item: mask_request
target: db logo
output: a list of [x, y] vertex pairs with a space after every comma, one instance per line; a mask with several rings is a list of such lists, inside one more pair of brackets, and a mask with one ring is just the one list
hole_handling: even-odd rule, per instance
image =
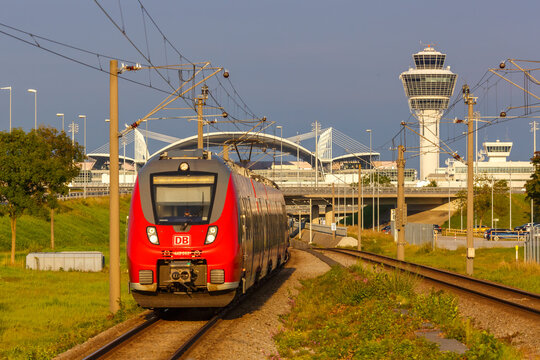
[[181, 235], [173, 235], [173, 245], [176, 246], [189, 246], [190, 244], [191, 236], [188, 234], [185, 234]]

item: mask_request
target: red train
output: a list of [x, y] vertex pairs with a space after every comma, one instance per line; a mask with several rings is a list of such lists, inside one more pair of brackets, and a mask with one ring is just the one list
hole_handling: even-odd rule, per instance
[[288, 260], [288, 242], [287, 219], [283, 195], [271, 181], [252, 175], [245, 169], [216, 157], [212, 158], [210, 153], [202, 150], [180, 150], [172, 148], [151, 159], [140, 171], [133, 192], [128, 224], [127, 253], [131, 292], [138, 304], [145, 308], [222, 307], [231, 302], [237, 292], [244, 292], [259, 280]]

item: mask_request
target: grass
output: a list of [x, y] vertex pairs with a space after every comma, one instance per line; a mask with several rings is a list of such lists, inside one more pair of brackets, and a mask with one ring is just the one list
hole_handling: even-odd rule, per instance
[[[113, 317], [109, 312], [109, 280], [108, 267], [101, 272], [90, 273], [75, 271], [36, 271], [25, 269], [24, 262], [26, 253], [33, 251], [50, 251], [50, 223], [44, 218], [24, 216], [18, 220], [17, 233], [17, 253], [15, 266], [9, 265], [10, 234], [9, 219], [0, 217], [0, 286], [3, 290], [0, 299], [0, 358], [17, 359], [48, 359], [141, 311], [127, 292], [127, 287], [122, 285], [122, 309]], [[109, 242], [108, 198], [90, 198], [85, 200], [70, 200], [62, 203], [62, 207], [55, 217], [55, 233], [56, 251], [80, 250], [94, 250], [103, 252], [108, 264]], [[125, 242], [121, 240], [121, 283], [126, 284], [128, 280], [125, 256]], [[129, 205], [129, 197], [122, 197], [121, 202], [121, 228], [122, 236]]]
[[[526, 264], [521, 261], [515, 262], [515, 248], [482, 248], [476, 250], [474, 262], [474, 277], [501, 283], [535, 293], [540, 293], [540, 264]], [[436, 249], [432, 250], [430, 245], [419, 246], [405, 245], [405, 260], [461, 273], [466, 275], [466, 248], [461, 248], [454, 250]], [[395, 257], [398, 251], [391, 235], [368, 231], [362, 231], [362, 249], [368, 251], [388, 256]], [[357, 229], [351, 226], [348, 230], [350, 236], [357, 237]], [[519, 249], [519, 257], [523, 260], [523, 249]]]
[[[365, 269], [359, 266], [354, 266], [349, 269], [335, 267], [325, 274], [315, 279], [304, 281], [302, 290], [296, 298], [290, 298], [292, 309], [290, 313], [282, 317], [283, 327], [274, 337], [279, 353], [272, 358], [305, 359], [462, 359], [517, 359], [521, 356], [514, 349], [495, 339], [492, 335], [472, 329], [468, 322], [462, 320], [458, 315], [456, 298], [441, 292], [435, 292], [425, 295], [416, 295], [413, 289], [416, 279], [396, 272], [388, 274], [377, 269]], [[416, 336], [415, 332], [424, 329], [426, 321], [433, 324], [444, 332], [445, 337], [456, 339], [466, 344], [470, 350], [464, 355], [440, 352], [436, 345]]]

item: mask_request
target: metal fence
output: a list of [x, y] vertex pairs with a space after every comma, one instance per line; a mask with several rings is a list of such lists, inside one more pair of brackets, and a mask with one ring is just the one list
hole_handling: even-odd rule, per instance
[[[434, 246], [434, 229], [433, 224], [411, 223], [407, 223], [405, 226], [405, 240], [408, 244], [419, 245], [423, 245], [428, 243]], [[397, 241], [397, 233], [395, 230], [395, 223], [393, 220], [391, 223], [391, 233], [394, 234], [395, 241]]]
[[532, 226], [530, 231], [524, 243], [524, 256], [525, 262], [533, 262], [540, 263], [540, 230], [534, 226]]
[[[302, 220], [301, 227], [303, 229], [308, 229], [312, 228], [312, 230], [321, 233], [328, 234], [332, 234], [333, 232], [330, 225], [311, 224], [305, 220]], [[298, 222], [295, 218], [294, 220], [289, 220], [290, 237], [293, 238], [297, 236], [299, 231], [298, 228]], [[347, 236], [347, 228], [338, 226], [336, 229], [336, 236]]]
[[[307, 230], [311, 227], [313, 231], [326, 234], [332, 234], [333, 232], [330, 225], [312, 224], [308, 223], [305, 226]], [[336, 235], [339, 236], [347, 236], [347, 228], [345, 227], [341, 227], [337, 226], [336, 229]]]

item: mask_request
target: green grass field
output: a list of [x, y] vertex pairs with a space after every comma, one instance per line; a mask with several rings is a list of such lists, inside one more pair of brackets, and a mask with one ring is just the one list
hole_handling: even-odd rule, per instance
[[[122, 310], [114, 316], [109, 313], [109, 293], [108, 269], [95, 273], [72, 271], [62, 272], [26, 270], [24, 264], [26, 253], [34, 251], [50, 251], [50, 223], [45, 219], [28, 216], [24, 216], [18, 220], [17, 233], [17, 253], [15, 266], [9, 266], [9, 254], [11, 243], [11, 236], [8, 217], [0, 218], [0, 286], [2, 290], [0, 297], [0, 358], [17, 359], [48, 359], [141, 311], [128, 293], [126, 285], [128, 281], [125, 252], [124, 229], [129, 206], [129, 197], [122, 197], [121, 202], [121, 226]], [[85, 200], [73, 200], [62, 202], [62, 206], [55, 218], [55, 251], [80, 251], [93, 250], [103, 252], [108, 265], [109, 246], [108, 198], [90, 198]]]
[[[435, 291], [425, 295], [418, 295], [414, 291], [415, 278], [396, 272], [387, 274], [379, 269], [370, 270], [357, 265], [347, 269], [335, 266], [327, 273], [315, 279], [305, 281], [298, 296], [289, 298], [293, 310], [282, 317], [283, 327], [274, 337], [279, 353], [271, 358], [306, 359], [474, 359], [520, 359], [521, 354], [486, 332], [473, 329], [468, 321], [459, 317], [456, 299], [450, 295]], [[415, 334], [426, 329], [426, 323], [442, 331], [445, 338], [455, 339], [465, 344], [469, 350], [463, 355], [452, 352], [440, 352], [437, 345]]]
[[[474, 261], [474, 277], [490, 280], [540, 294], [540, 264], [523, 264], [523, 249], [518, 250], [521, 261], [515, 262], [515, 248], [493, 248], [491, 249], [477, 249]], [[461, 248], [453, 251], [441, 249], [432, 250], [430, 246], [423, 246], [405, 245], [405, 260], [417, 263], [445, 269], [464, 274], [466, 273], [466, 248]], [[362, 250], [377, 253], [396, 258], [397, 249], [391, 235], [384, 234], [365, 230], [362, 235]], [[357, 238], [357, 229], [349, 226], [349, 235]]]

